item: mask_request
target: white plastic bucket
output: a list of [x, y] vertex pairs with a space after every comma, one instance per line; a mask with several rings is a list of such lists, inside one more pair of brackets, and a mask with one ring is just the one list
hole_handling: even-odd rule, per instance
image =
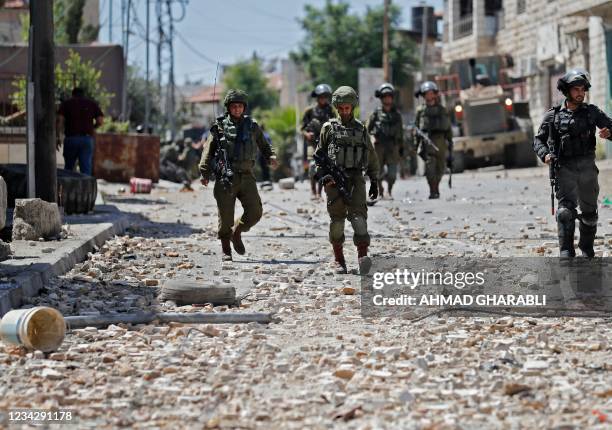
[[59, 311], [49, 307], [36, 307], [28, 309], [22, 309], [9, 311], [0, 322], [0, 338], [5, 342], [16, 345], [22, 345], [31, 350], [39, 350], [45, 352], [57, 350], [61, 344], [65, 336], [66, 325], [63, 317]]

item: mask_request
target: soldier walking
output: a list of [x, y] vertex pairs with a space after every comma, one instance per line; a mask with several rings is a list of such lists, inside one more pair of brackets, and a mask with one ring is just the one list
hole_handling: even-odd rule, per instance
[[381, 105], [370, 116], [367, 123], [367, 129], [369, 133], [374, 139], [374, 144], [380, 168], [378, 178], [379, 195], [382, 199], [384, 195], [383, 180], [386, 180], [388, 185], [388, 195], [392, 199], [392, 188], [397, 176], [398, 164], [400, 157], [400, 153], [403, 149], [403, 129], [402, 118], [400, 113], [394, 104], [394, 98], [395, 88], [389, 83], [385, 83], [375, 92], [375, 96], [381, 100]]
[[317, 146], [319, 139], [322, 126], [330, 119], [336, 116], [330, 104], [330, 99], [332, 94], [332, 90], [330, 86], [326, 84], [318, 84], [311, 93], [311, 97], [316, 99], [316, 104], [307, 108], [303, 114], [301, 130], [305, 141], [304, 152], [304, 161], [307, 165], [311, 187], [311, 193], [313, 198], [319, 198], [321, 195], [321, 185], [316, 183], [315, 174], [315, 165], [312, 159], [312, 155]]
[[[223, 149], [232, 173], [229, 178], [216, 178], [214, 189], [214, 197], [217, 203], [219, 224], [218, 237], [221, 241], [224, 262], [232, 259], [230, 240], [236, 252], [241, 255], [245, 254], [245, 248], [240, 234], [248, 231], [262, 218], [262, 205], [253, 171], [257, 156], [257, 148], [274, 169], [277, 165], [276, 158], [270, 145], [265, 138], [257, 122], [245, 113], [248, 103], [248, 97], [245, 91], [230, 89], [224, 100], [226, 113], [218, 118], [211, 128], [209, 137], [205, 143], [199, 169], [202, 176], [201, 182], [204, 186], [208, 185], [210, 173], [215, 170], [212, 166]], [[240, 200], [244, 210], [242, 216], [234, 221], [234, 215], [236, 199]]]
[[[612, 119], [594, 105], [585, 102], [586, 94], [591, 85], [589, 73], [582, 69], [575, 69], [568, 72], [558, 80], [557, 87], [565, 96], [565, 100], [561, 105], [555, 106], [546, 113], [538, 132], [534, 138], [533, 147], [538, 157], [547, 164], [552, 164], [558, 208], [556, 215], [560, 252], [560, 257], [575, 257], [574, 240], [575, 222], [578, 218], [580, 235], [578, 246], [585, 257], [591, 258], [595, 256], [593, 247], [598, 221], [597, 200], [599, 191], [598, 176], [598, 169], [595, 164], [596, 128], [600, 128], [599, 137], [610, 140], [612, 127]], [[576, 213], [579, 205], [582, 214]]]
[[424, 139], [417, 136], [417, 140], [420, 146], [419, 153], [425, 161], [426, 165], [425, 172], [429, 187], [430, 192], [429, 199], [438, 199], [440, 196], [439, 185], [442, 179], [446, 165], [448, 148], [448, 142], [452, 142], [452, 132], [450, 116], [446, 108], [440, 103], [438, 86], [433, 82], [427, 81], [421, 85], [419, 90], [414, 95], [424, 97], [425, 104], [420, 105], [416, 112], [415, 126], [427, 134], [437, 148], [437, 150], [431, 145], [427, 145]]
[[[367, 217], [366, 188], [364, 176], [364, 169], [370, 181], [369, 197], [374, 200], [378, 194], [377, 176], [378, 172], [378, 163], [376, 153], [370, 141], [364, 124], [354, 117], [354, 110], [358, 103], [357, 93], [350, 86], [341, 86], [333, 93], [332, 103], [339, 114], [339, 118], [333, 118], [323, 125], [316, 154], [329, 158], [334, 165], [344, 172], [346, 180], [346, 187], [350, 192], [350, 198], [343, 198], [332, 176], [328, 174], [321, 178], [327, 197], [327, 209], [331, 219], [329, 237], [333, 249], [337, 273], [348, 273], [343, 250], [345, 221], [348, 217], [354, 231], [353, 241], [357, 248], [360, 274], [366, 274], [370, 270], [371, 261], [367, 255], [370, 239], [367, 229]], [[317, 162], [317, 169], [324, 168]]]

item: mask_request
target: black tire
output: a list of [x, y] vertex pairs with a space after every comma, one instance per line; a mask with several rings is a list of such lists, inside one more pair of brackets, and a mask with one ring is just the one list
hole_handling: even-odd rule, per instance
[[504, 149], [504, 164], [505, 168], [520, 168], [537, 166], [537, 159], [530, 143], [528, 142], [515, 143], [517, 144], [507, 145]]
[[230, 286], [207, 286], [197, 282], [184, 279], [173, 279], [165, 282], [161, 289], [159, 300], [164, 301], [169, 300], [174, 301], [178, 306], [211, 303], [214, 305], [232, 305], [236, 304], [235, 288]]
[[[58, 204], [64, 207], [64, 214], [79, 214], [91, 212], [94, 208], [97, 194], [97, 183], [95, 178], [87, 175], [62, 169], [57, 169], [58, 193]], [[15, 199], [27, 198], [27, 167], [23, 164], [5, 164], [0, 166], [0, 175], [4, 178], [7, 185], [7, 199], [8, 207], [15, 207]]]

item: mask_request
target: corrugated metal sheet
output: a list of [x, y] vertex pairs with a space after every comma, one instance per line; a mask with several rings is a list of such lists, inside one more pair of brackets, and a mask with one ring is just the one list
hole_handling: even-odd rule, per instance
[[150, 179], [156, 183], [159, 179], [160, 151], [160, 141], [159, 136], [135, 134], [124, 135], [107, 133], [96, 134], [95, 143], [93, 174], [96, 178], [102, 179], [112, 182], [128, 183], [130, 178], [134, 177]]

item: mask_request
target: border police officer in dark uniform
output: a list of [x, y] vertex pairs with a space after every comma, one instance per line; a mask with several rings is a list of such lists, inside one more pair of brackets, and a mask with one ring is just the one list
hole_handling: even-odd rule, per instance
[[[563, 104], [553, 107], [546, 114], [533, 143], [534, 150], [540, 159], [547, 164], [553, 163], [556, 180], [556, 197], [558, 201], [558, 208], [556, 216], [561, 257], [575, 257], [574, 242], [575, 220], [579, 219], [580, 238], [578, 245], [584, 256], [591, 258], [595, 256], [593, 246], [597, 228], [597, 200], [599, 191], [598, 176], [598, 169], [595, 164], [596, 128], [600, 128], [599, 137], [610, 139], [612, 127], [612, 119], [594, 105], [583, 102], [590, 87], [590, 75], [584, 69], [572, 69], [558, 80], [557, 87], [566, 98]], [[576, 213], [579, 205], [582, 214]]]

